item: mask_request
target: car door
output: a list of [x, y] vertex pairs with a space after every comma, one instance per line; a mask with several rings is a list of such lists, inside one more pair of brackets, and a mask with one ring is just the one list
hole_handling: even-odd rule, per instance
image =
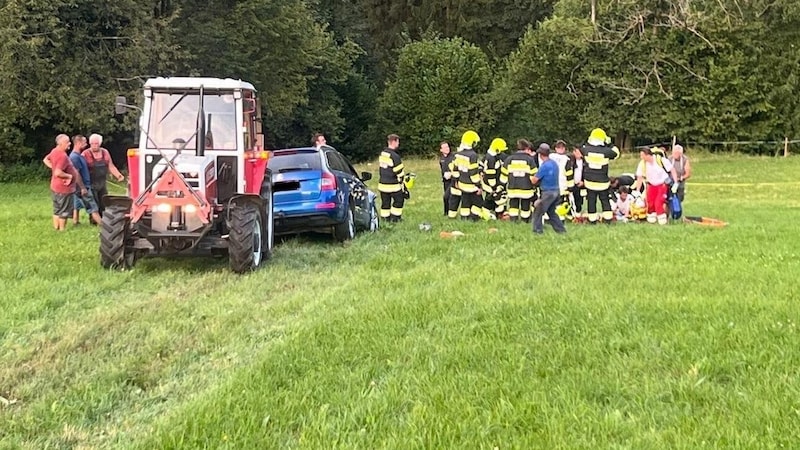
[[370, 210], [368, 190], [366, 186], [350, 163], [338, 150], [335, 154], [339, 165], [342, 169], [342, 173], [344, 181], [348, 186], [353, 203], [356, 223], [362, 228], [368, 227], [370, 220]]
[[372, 213], [370, 193], [369, 189], [359, 174], [343, 154], [342, 157], [348, 169], [348, 172], [354, 180], [354, 197], [359, 205], [359, 209], [362, 213], [360, 223], [363, 225], [364, 229], [368, 229], [372, 218], [371, 215]]

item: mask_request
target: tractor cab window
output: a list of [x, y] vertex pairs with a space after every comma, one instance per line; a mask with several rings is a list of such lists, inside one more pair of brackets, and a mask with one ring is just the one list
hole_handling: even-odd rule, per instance
[[[199, 91], [191, 91], [178, 92], [153, 92], [148, 133], [154, 142], [148, 141], [148, 148], [170, 149], [184, 147], [188, 149], [195, 149], [199, 122]], [[232, 93], [205, 92], [203, 98], [203, 107], [205, 126], [205, 149], [210, 150], [237, 150], [236, 104]]]

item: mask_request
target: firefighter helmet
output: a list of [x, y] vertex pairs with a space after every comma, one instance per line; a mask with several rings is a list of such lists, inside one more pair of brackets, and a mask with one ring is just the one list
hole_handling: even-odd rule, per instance
[[556, 207], [555, 211], [558, 216], [562, 218], [567, 216], [567, 215], [569, 211], [569, 203], [567, 202], [562, 202]]
[[610, 144], [611, 140], [603, 129], [599, 128], [594, 128], [591, 132], [588, 140], [586, 141], [591, 145], [599, 145]]
[[412, 172], [405, 175], [403, 183], [406, 190], [409, 190], [413, 189], [415, 182], [416, 178], [416, 174]]
[[460, 147], [463, 148], [471, 148], [480, 141], [480, 137], [479, 137], [478, 133], [472, 130], [468, 130], [462, 135]]
[[507, 144], [505, 140], [501, 138], [495, 138], [491, 143], [489, 148], [490, 152], [492, 150], [498, 152], [502, 152], [508, 149], [508, 148]]

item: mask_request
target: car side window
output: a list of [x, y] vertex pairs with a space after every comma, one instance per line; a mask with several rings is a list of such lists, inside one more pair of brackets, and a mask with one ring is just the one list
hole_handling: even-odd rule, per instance
[[357, 178], [358, 178], [358, 174], [349, 161], [345, 156], [338, 152], [338, 156], [341, 160], [346, 172]]
[[335, 151], [328, 152], [328, 159], [332, 169], [340, 171], [348, 174], [352, 174], [348, 164], [341, 154]]
[[334, 151], [329, 151], [325, 153], [328, 165], [330, 169], [342, 172], [348, 172], [343, 166], [341, 161], [342, 160], [338, 158], [338, 154]]

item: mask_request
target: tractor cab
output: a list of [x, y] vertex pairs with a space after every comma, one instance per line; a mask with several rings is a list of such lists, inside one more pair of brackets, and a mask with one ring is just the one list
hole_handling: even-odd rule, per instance
[[[194, 165], [195, 170], [186, 174], [199, 174], [206, 171], [210, 160], [214, 165], [214, 177], [216, 181], [216, 202], [223, 203], [236, 193], [247, 192], [259, 193], [247, 184], [246, 159], [266, 157], [266, 153], [258, 154], [263, 151], [260, 108], [254, 87], [249, 83], [238, 80], [225, 79], [173, 77], [149, 79], [144, 86], [144, 100], [138, 149], [128, 151], [128, 166], [131, 173], [131, 196], [139, 195], [167, 166], [166, 158], [176, 157], [187, 167]], [[198, 131], [204, 134], [203, 138], [198, 140]]]
[[[117, 97], [117, 113], [133, 108], [140, 111], [138, 148], [128, 150], [129, 196], [106, 196], [107, 209], [112, 206], [112, 219], [102, 221], [110, 229], [105, 237], [101, 229], [101, 263], [106, 267], [131, 267], [138, 257], [151, 254], [191, 254], [208, 251], [216, 255], [228, 253], [233, 271], [242, 272], [257, 267], [264, 256], [269, 257], [272, 245], [272, 208], [271, 179], [266, 168], [267, 153], [263, 148], [260, 107], [255, 88], [249, 83], [240, 80], [209, 78], [176, 77], [150, 79], [144, 84], [142, 108], [128, 105], [123, 97]], [[124, 240], [121, 253], [117, 251], [118, 239]], [[125, 238], [116, 238], [121, 232]]]

